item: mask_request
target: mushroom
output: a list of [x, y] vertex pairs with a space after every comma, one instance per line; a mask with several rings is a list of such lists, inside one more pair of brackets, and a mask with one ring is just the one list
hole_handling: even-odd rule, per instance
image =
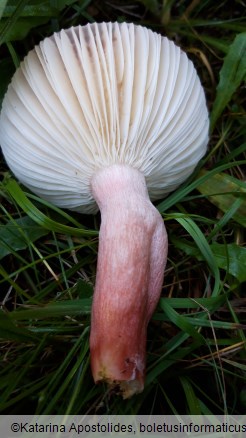
[[101, 216], [97, 273], [92, 309], [90, 343], [92, 372], [95, 382], [104, 380], [112, 387], [119, 388], [125, 399], [143, 390], [146, 364], [146, 338], [147, 326], [160, 297], [167, 256], [168, 240], [162, 217], [151, 202], [165, 196], [179, 186], [193, 171], [198, 162], [205, 153], [208, 140], [208, 115], [204, 92], [193, 64], [177, 46], [166, 38], [142, 26], [124, 23], [94, 23], [62, 30], [45, 39], [28, 54], [14, 75], [3, 102], [0, 123], [0, 142], [7, 163], [20, 182], [37, 194], [60, 207], [84, 213], [94, 213], [100, 208]]

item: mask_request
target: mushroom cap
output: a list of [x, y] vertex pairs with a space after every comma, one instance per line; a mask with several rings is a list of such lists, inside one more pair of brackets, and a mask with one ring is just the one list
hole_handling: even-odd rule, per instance
[[38, 195], [61, 207], [88, 213], [97, 212], [97, 205], [91, 194], [90, 180], [97, 170], [113, 164], [126, 164], [142, 172], [145, 177], [150, 198], [154, 200], [165, 196], [183, 182], [193, 171], [198, 162], [206, 151], [209, 124], [204, 92], [194, 66], [185, 53], [170, 40], [144, 27], [135, 24], [95, 23], [62, 30], [45, 39], [28, 54], [14, 75], [4, 99], [0, 119], [0, 140], [2, 149], [8, 165], [20, 181]]

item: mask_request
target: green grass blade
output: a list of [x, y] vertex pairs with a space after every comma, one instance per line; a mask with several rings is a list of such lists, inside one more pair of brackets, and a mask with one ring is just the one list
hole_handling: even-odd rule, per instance
[[[1, 391], [0, 404], [0, 410], [3, 410], [15, 403], [17, 400], [21, 400], [24, 396], [25, 398], [26, 389], [22, 382], [24, 379], [29, 367], [35, 362], [35, 360], [43, 349], [45, 345], [46, 340], [45, 336], [36, 347], [33, 351], [27, 351], [23, 353], [24, 367], [20, 361], [21, 366], [17, 365], [18, 369], [18, 373], [15, 374], [15, 378], [11, 379], [7, 382], [5, 391]], [[29, 390], [32, 394], [34, 390], [38, 389], [39, 383], [38, 385], [31, 383]], [[21, 392], [16, 398], [16, 391], [18, 394], [19, 385], [21, 384], [22, 388]], [[14, 397], [10, 397], [11, 393], [15, 395]], [[18, 359], [17, 357], [17, 362], [19, 362]]]
[[12, 179], [8, 179], [6, 183], [5, 188], [15, 201], [32, 220], [41, 226], [51, 231], [76, 236], [94, 236], [99, 234], [95, 231], [89, 230], [84, 229], [81, 225], [81, 228], [76, 228], [61, 224], [51, 219], [42, 212], [29, 200], [16, 181]]
[[211, 132], [213, 131], [216, 122], [225, 108], [228, 103], [231, 99], [233, 94], [237, 89], [241, 83], [245, 79], [246, 71], [246, 31], [237, 35], [235, 39], [231, 45], [228, 53], [225, 58], [224, 63], [220, 72], [220, 79], [217, 87], [217, 91], [215, 100], [213, 106], [210, 119], [211, 123]]
[[2, 18], [5, 8], [7, 4], [8, 0], [1, 0], [0, 5], [0, 19]]
[[[233, 163], [227, 163], [217, 167], [202, 175], [203, 176], [198, 175], [196, 179], [192, 181], [188, 181], [182, 186], [173, 193], [166, 199], [157, 205], [156, 207], [160, 213], [164, 213], [166, 211], [171, 207], [182, 200], [188, 194], [202, 184], [209, 180], [212, 176], [231, 168], [235, 166], [245, 165], [245, 161], [237, 161]], [[194, 179], [192, 175], [190, 179]]]
[[177, 354], [179, 358], [183, 358], [187, 354], [187, 350], [186, 350], [180, 346], [189, 338], [189, 334], [182, 332], [180, 332], [168, 342], [165, 346], [165, 353], [160, 356], [154, 363], [149, 366], [146, 378], [146, 387], [150, 384], [161, 374], [173, 364], [176, 360]]
[[212, 295], [217, 296], [220, 291], [220, 275], [218, 265], [216, 260], [212, 252], [206, 239], [200, 229], [190, 217], [184, 217], [183, 215], [175, 214], [175, 218], [186, 230], [191, 236], [194, 240], [202, 255], [208, 264], [214, 276], [215, 281], [213, 290]]
[[[2, 21], [0, 24], [0, 45], [7, 40], [8, 33], [13, 29], [24, 8], [28, 2], [30, 0], [19, 0], [13, 11], [12, 15], [2, 24]], [[4, 9], [3, 12], [4, 14]]]
[[8, 223], [4, 224], [0, 224], [0, 260], [5, 257], [5, 256], [14, 252], [28, 248], [30, 242], [33, 242], [43, 236], [47, 235], [49, 231], [46, 229], [38, 225], [32, 220], [28, 216], [24, 216], [15, 220], [11, 219]]
[[169, 305], [168, 300], [162, 300], [160, 304], [161, 307], [164, 313], [166, 314], [170, 321], [171, 321], [182, 330], [182, 331], [191, 336], [196, 340], [202, 344], [204, 343], [204, 340], [202, 336], [189, 322], [185, 317], [179, 314]]
[[42, 307], [35, 306], [28, 309], [23, 310], [19, 310], [11, 312], [10, 317], [12, 320], [21, 321], [33, 319], [38, 319], [55, 318], [68, 315], [69, 316], [73, 316], [90, 313], [92, 300], [91, 298], [85, 298], [85, 299], [66, 301], [55, 302], [45, 305]]
[[37, 414], [49, 414], [55, 411], [55, 407], [60, 397], [64, 392], [70, 384], [72, 378], [78, 365], [78, 360], [75, 364], [69, 371], [69, 368], [73, 362], [74, 356], [75, 358], [79, 351], [83, 352], [82, 353], [82, 358], [79, 353], [79, 364], [83, 361], [86, 353], [88, 353], [88, 341], [85, 339], [88, 335], [88, 328], [85, 328], [68, 353], [64, 361], [60, 365], [57, 369], [49, 383], [47, 388], [47, 392], [46, 397], [48, 397], [49, 403], [41, 402], [38, 408]]
[[[224, 173], [219, 174], [211, 175], [207, 180], [197, 186], [197, 190], [205, 196], [208, 197], [211, 202], [224, 212], [229, 212], [231, 208], [234, 204], [234, 210], [232, 216], [234, 220], [245, 227], [246, 227], [246, 186], [245, 182], [236, 179]], [[202, 175], [208, 175], [211, 173], [203, 170], [199, 173]]]
[[30, 331], [20, 327], [16, 326], [8, 316], [7, 314], [2, 311], [0, 311], [0, 339], [5, 340], [7, 341], [12, 340], [19, 342], [24, 342], [24, 343], [28, 342], [35, 343], [39, 342], [39, 337]]
[[186, 398], [189, 409], [189, 413], [192, 415], [201, 415], [201, 411], [200, 402], [198, 398], [196, 396], [193, 388], [189, 380], [186, 378], [182, 376], [180, 376], [179, 379], [183, 388]]
[[246, 373], [246, 365], [242, 364], [244, 363], [240, 363], [224, 358], [223, 357], [223, 362], [225, 362], [232, 366], [233, 367], [235, 367], [242, 371], [244, 373]]
[[200, 306], [202, 306], [209, 310], [214, 311], [225, 304], [227, 297], [226, 293], [217, 297], [201, 298], [196, 298], [196, 300], [195, 300], [191, 298], [162, 298], [160, 299], [160, 303], [164, 300], [168, 300], [168, 302], [172, 308], [181, 309], [195, 309], [199, 307]]
[[246, 325], [241, 325], [233, 322], [229, 322], [212, 320], [208, 320], [203, 318], [205, 314], [200, 317], [201, 318], [191, 317], [187, 317], [189, 316], [182, 317], [191, 325], [199, 327], [209, 327], [213, 326], [213, 328], [224, 330], [231, 330], [246, 329]]
[[[240, 246], [235, 243], [221, 244], [217, 243], [213, 243], [209, 245], [209, 250], [213, 254], [213, 258], [216, 264], [219, 268], [224, 270], [236, 278], [242, 284], [246, 279], [246, 248]], [[186, 254], [195, 258], [200, 261], [201, 260], [206, 260], [205, 256], [191, 243], [185, 239], [179, 240], [172, 236], [172, 241], [176, 247], [182, 250]]]

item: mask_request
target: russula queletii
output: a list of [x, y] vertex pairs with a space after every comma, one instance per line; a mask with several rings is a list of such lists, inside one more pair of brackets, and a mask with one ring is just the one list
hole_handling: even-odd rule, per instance
[[92, 310], [90, 344], [92, 373], [96, 382], [103, 380], [120, 389], [124, 398], [142, 391], [144, 385], [147, 325], [160, 297], [167, 254], [168, 241], [162, 217], [150, 201], [163, 197], [180, 185], [193, 171], [197, 163], [205, 153], [208, 140], [208, 115], [204, 92], [192, 62], [174, 43], [144, 27], [125, 23], [95, 23], [63, 30], [45, 39], [28, 54], [14, 75], [3, 102], [0, 123], [0, 139], [3, 153], [10, 168], [20, 181], [38, 195], [60, 207], [86, 213], [94, 213], [100, 208], [101, 216], [97, 273]]

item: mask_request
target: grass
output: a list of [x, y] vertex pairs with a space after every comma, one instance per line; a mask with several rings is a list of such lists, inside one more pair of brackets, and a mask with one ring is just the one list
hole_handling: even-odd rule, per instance
[[152, 0], [126, 1], [63, 0], [59, 1], [13, 0], [2, 2], [0, 8], [0, 96], [1, 100], [14, 71], [25, 54], [42, 39], [63, 27], [95, 21], [132, 21], [147, 26], [173, 39], [186, 51], [195, 64], [204, 87], [211, 116], [211, 135], [208, 153], [190, 179], [166, 199], [156, 204], [166, 223], [170, 245], [162, 297], [149, 326], [146, 386], [144, 392], [126, 402], [103, 386], [94, 386], [90, 372], [89, 347], [90, 312], [96, 269], [99, 217], [83, 216], [63, 211], [39, 199], [16, 182], [2, 159], [0, 165], [0, 215], [0, 352], [0, 414], [79, 414], [83, 413], [138, 414], [244, 414], [246, 409], [246, 381], [245, 296], [246, 262], [245, 236], [246, 190], [244, 168], [246, 162], [245, 117], [241, 87], [245, 79], [246, 63], [245, 51], [246, 43], [244, 1], [185, 1], [181, 2]]

